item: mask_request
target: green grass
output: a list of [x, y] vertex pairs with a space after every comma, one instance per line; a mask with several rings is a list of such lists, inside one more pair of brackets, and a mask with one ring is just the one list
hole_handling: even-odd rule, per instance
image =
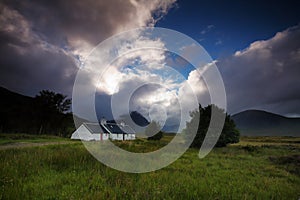
[[285, 137], [276, 136], [270, 137], [270, 136], [252, 137], [248, 137], [244, 136], [243, 138], [242, 136], [240, 143], [234, 145], [250, 145], [254, 146], [273, 145], [297, 145], [299, 148], [300, 146], [300, 137], [296, 138], [296, 137], [285, 136]]
[[[234, 145], [224, 148], [216, 148], [204, 159], [198, 159], [198, 149], [190, 149], [179, 159], [167, 167], [157, 171], [143, 174], [133, 174], [120, 172], [105, 166], [92, 157], [80, 142], [62, 145], [55, 145], [29, 148], [0, 150], [0, 199], [296, 199], [300, 198], [300, 178], [298, 173], [300, 169], [299, 161], [300, 149], [297, 142], [298, 138], [292, 138], [287, 142], [280, 142], [276, 139], [276, 145], [258, 145], [244, 144], [248, 139], [242, 138], [242, 145]], [[166, 144], [168, 137], [160, 142], [148, 141], [140, 139], [136, 141], [122, 142], [116, 143], [123, 148], [141, 152], [145, 152]], [[250, 142], [263, 143], [261, 137]]]
[[0, 133], [0, 145], [17, 143], [24, 142], [36, 143], [45, 142], [65, 141], [69, 141], [69, 138], [64, 138], [56, 136], [46, 135], [41, 135], [23, 134], [8, 134]]

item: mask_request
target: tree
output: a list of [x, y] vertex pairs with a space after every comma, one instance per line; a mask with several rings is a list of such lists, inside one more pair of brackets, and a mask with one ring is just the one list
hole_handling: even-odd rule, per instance
[[161, 131], [161, 127], [159, 123], [155, 121], [151, 121], [149, 125], [147, 127], [145, 131], [145, 135], [148, 136], [147, 140], [160, 140], [163, 136], [163, 132]]
[[68, 112], [66, 111], [70, 110], [71, 103], [71, 99], [67, 99], [67, 96], [62, 94], [47, 90], [43, 90], [39, 92], [39, 93], [35, 98], [39, 104], [48, 109], [52, 111], [52, 112], [63, 113]]
[[[186, 134], [187, 137], [191, 137], [191, 132], [196, 131], [197, 131], [196, 135], [191, 145], [189, 146], [199, 148], [202, 144], [208, 130], [209, 124], [210, 124], [212, 108], [215, 112], [216, 113], [216, 117], [225, 117], [225, 122], [220, 136], [216, 144], [217, 147], [222, 147], [227, 145], [227, 144], [240, 142], [239, 141], [239, 131], [237, 130], [234, 122], [230, 117], [223, 109], [219, 108], [215, 105], [210, 105], [204, 108], [202, 108], [200, 104], [198, 109], [190, 113], [191, 118], [192, 118], [190, 122], [187, 122], [186, 129], [184, 130]], [[200, 119], [199, 121], [199, 117], [200, 115]], [[214, 128], [216, 127], [211, 127]]]
[[65, 122], [68, 120], [65, 118], [69, 118], [67, 114], [69, 114], [66, 112], [70, 110], [71, 103], [71, 99], [68, 99], [66, 95], [64, 95], [47, 90], [43, 90], [39, 92], [39, 93], [35, 98], [37, 111], [39, 116], [40, 121], [39, 134], [46, 133], [54, 133], [60, 135], [62, 131], [66, 129], [65, 124]]

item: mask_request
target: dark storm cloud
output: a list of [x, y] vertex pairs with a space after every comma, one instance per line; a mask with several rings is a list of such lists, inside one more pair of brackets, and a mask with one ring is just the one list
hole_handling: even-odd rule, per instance
[[159, 1], [160, 0], [149, 1], [134, 1], [112, 0], [108, 1], [104, 0], [88, 0], [84, 1], [80, 0], [65, 1], [57, 0], [50, 1], [44, 0], [26, 0], [22, 1], [8, 0], [4, 3], [12, 9], [16, 10], [28, 20], [31, 22], [35, 30], [43, 35], [50, 43], [54, 43], [60, 45], [66, 43], [72, 43], [72, 40], [83, 40], [93, 45], [97, 44], [106, 38], [117, 32], [126, 30], [130, 28], [154, 24], [156, 20], [152, 17], [152, 13], [158, 16], [165, 14], [175, 0]]
[[29, 95], [34, 95], [40, 90], [45, 89], [49, 89], [70, 95], [74, 79], [77, 69], [78, 63], [93, 47], [104, 39], [118, 32], [137, 27], [154, 24], [155, 20], [151, 15], [155, 13], [158, 16], [165, 14], [174, 1], [133, 1], [114, 0], [106, 1], [91, 0], [83, 1], [79, 0], [67, 1], [26, 0], [22, 1], [10, 0], [5, 0], [0, 3], [0, 70], [0, 85], [21, 93]]
[[257, 41], [253, 43], [245, 50], [236, 52], [232, 57], [218, 61], [217, 64], [223, 76], [227, 94], [229, 110], [232, 114], [246, 109], [253, 108], [264, 109], [286, 115], [300, 114], [300, 87], [299, 83], [300, 67], [300, 29], [299, 25], [278, 33], [271, 39], [263, 41]]
[[0, 81], [0, 85], [12, 90], [29, 95], [33, 95], [37, 94], [39, 90], [45, 89], [49, 89], [68, 94], [70, 94], [72, 81], [76, 72], [76, 67], [74, 58], [62, 49], [44, 41], [31, 29], [30, 22], [17, 11], [10, 8], [4, 5], [0, 5], [1, 13], [0, 21], [1, 25], [0, 32], [0, 60], [1, 66]]
[[71, 89], [77, 68], [73, 58], [63, 52], [58, 52], [46, 50], [33, 46], [26, 46], [26, 51], [20, 52], [13, 46], [2, 46], [0, 51], [1, 55], [0, 60], [1, 65], [0, 84], [1, 85], [11, 89], [11, 90], [23, 93], [24, 91], [28, 95], [33, 95], [37, 94], [39, 90], [48, 89], [66, 94], [70, 94]]
[[82, 38], [93, 44], [97, 44], [102, 39], [113, 33], [114, 29], [118, 28], [117, 24], [122, 24], [129, 20], [131, 10], [133, 6], [125, 1], [96, 1], [92, 0], [82, 1], [78, 0], [70, 1], [49, 1], [45, 0], [19, 1], [12, 1], [10, 0], [5, 2], [10, 8], [16, 10], [28, 20], [31, 22], [35, 30], [43, 35], [50, 42], [60, 45], [65, 42], [69, 38], [75, 38], [80, 39]]

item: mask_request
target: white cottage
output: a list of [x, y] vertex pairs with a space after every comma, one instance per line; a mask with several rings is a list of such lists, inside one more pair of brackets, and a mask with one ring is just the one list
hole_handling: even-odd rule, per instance
[[114, 122], [108, 122], [105, 120], [101, 120], [101, 124], [95, 123], [84, 123], [72, 134], [71, 139], [78, 139], [86, 141], [96, 141], [107, 140], [110, 138], [114, 140], [134, 140], [135, 138], [135, 134], [131, 127], [127, 125], [123, 124], [118, 124]]

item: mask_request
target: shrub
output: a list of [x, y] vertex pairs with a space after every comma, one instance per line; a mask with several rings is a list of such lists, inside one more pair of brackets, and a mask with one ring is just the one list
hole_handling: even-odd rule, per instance
[[[202, 144], [208, 130], [211, 118], [211, 112], [213, 108], [214, 110], [217, 118], [225, 117], [225, 121], [222, 130], [221, 134], [216, 144], [217, 147], [222, 147], [228, 145], [226, 144], [234, 143], [238, 143], [239, 141], [239, 136], [240, 136], [239, 132], [236, 128], [234, 122], [226, 112], [222, 109], [214, 105], [210, 105], [204, 108], [202, 108], [200, 104], [198, 109], [190, 113], [191, 118], [192, 118], [190, 122], [187, 122], [186, 129], [184, 130], [186, 134], [187, 137], [191, 137], [191, 133], [197, 131], [196, 135], [191, 145], [189, 146], [199, 148]], [[219, 126], [219, 124], [215, 124], [214, 126]], [[217, 127], [212, 127], [212, 129], [216, 128]], [[200, 121], [199, 119], [200, 116]]]
[[152, 121], [147, 127], [145, 131], [145, 135], [148, 136], [147, 140], [160, 140], [163, 136], [163, 132], [161, 131], [161, 127], [159, 123], [155, 121]]

